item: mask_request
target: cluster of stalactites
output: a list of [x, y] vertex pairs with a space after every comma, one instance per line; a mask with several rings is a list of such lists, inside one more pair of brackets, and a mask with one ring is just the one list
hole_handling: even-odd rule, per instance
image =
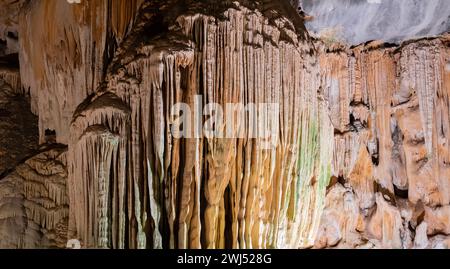
[[[326, 106], [318, 97], [319, 79], [313, 56], [304, 53], [311, 45], [299, 38], [290, 22], [283, 17], [273, 22], [256, 10], [251, 10], [235, 3], [236, 7], [223, 12], [226, 20], [204, 15], [185, 15], [177, 17], [176, 24], [164, 38], [155, 38], [134, 48], [123, 48], [140, 57], [126, 57], [120, 69], [108, 75], [107, 88], [100, 90], [94, 100], [87, 101], [72, 124], [75, 135], [71, 138], [70, 187], [72, 219], [70, 228], [87, 246], [145, 248], [294, 248], [312, 246], [318, 228], [326, 186], [330, 177], [333, 129], [329, 120]], [[175, 103], [183, 102], [192, 105], [196, 95], [201, 95], [203, 104], [214, 103], [224, 105], [228, 103], [277, 103], [281, 110], [276, 120], [279, 127], [274, 146], [268, 149], [262, 147], [262, 138], [174, 138], [170, 130], [171, 123], [170, 109]], [[121, 109], [102, 101], [105, 92], [121, 99]], [[235, 128], [248, 124], [246, 117], [237, 122]], [[114, 208], [103, 208], [105, 202]], [[95, 193], [92, 188], [101, 189]]]
[[30, 158], [3, 179], [0, 184], [0, 206], [2, 210], [0, 220], [0, 232], [1, 236], [0, 247], [5, 248], [64, 248], [67, 241], [67, 226], [69, 213], [66, 181], [67, 177], [66, 162], [66, 149], [55, 147]]
[[39, 125], [40, 143], [45, 142], [45, 130], [54, 130], [57, 134], [57, 142], [64, 144], [69, 144], [69, 128], [73, 113], [78, 105], [88, 96], [93, 93], [102, 81], [107, 65], [114, 55], [114, 51], [132, 27], [136, 15], [143, 0], [86, 1], [76, 4], [70, 4], [66, 1], [30, 1], [22, 8], [19, 21], [20, 64], [22, 84], [25, 88], [30, 90], [32, 112], [39, 116]]

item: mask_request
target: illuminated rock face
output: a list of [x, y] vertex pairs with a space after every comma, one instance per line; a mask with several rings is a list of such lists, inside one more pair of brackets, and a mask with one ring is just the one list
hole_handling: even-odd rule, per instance
[[[286, 5], [272, 4], [251, 4], [223, 1], [212, 15], [208, 10], [209, 3], [189, 2], [188, 9], [182, 12], [172, 9], [178, 3], [169, 0], [160, 10], [160, 15], [152, 12], [159, 6], [157, 2], [144, 4], [134, 30], [119, 49], [109, 71], [104, 85], [77, 110], [72, 124], [69, 157], [69, 195], [75, 202], [71, 207], [70, 232], [86, 246], [96, 247], [167, 248], [298, 248], [313, 244], [323, 203], [325, 188], [330, 177], [333, 128], [329, 122], [325, 104], [318, 99], [319, 75], [315, 59], [310, 52], [312, 46], [301, 26], [286, 19]], [[197, 138], [175, 139], [170, 132], [170, 107], [179, 102], [192, 104], [196, 95], [201, 95], [203, 103], [244, 103], [278, 103], [282, 108], [280, 115], [280, 136], [275, 147], [268, 150], [261, 146], [263, 141], [252, 138]], [[157, 24], [164, 35], [154, 34], [142, 39], [147, 29], [156, 29]], [[236, 126], [248, 124], [242, 119]], [[88, 211], [93, 204], [96, 211]]]
[[[16, 51], [9, 44], [3, 53], [19, 53], [20, 71], [0, 58], [0, 105], [9, 107], [10, 98], [21, 97], [39, 119], [23, 148], [11, 149], [0, 144], [2, 156], [15, 156], [16, 163], [0, 162], [0, 188], [0, 248], [65, 247], [67, 240], [78, 240], [84, 248], [372, 248], [434, 248], [449, 247], [449, 116], [450, 70], [449, 37], [415, 41], [394, 48], [375, 42], [350, 49], [310, 38], [296, 9], [298, 1], [218, 1], [170, 0], [70, 1], [28, 1], [22, 6], [8, 6], [19, 14], [12, 26], [20, 36]], [[191, 106], [216, 103], [227, 110], [227, 104], [278, 104], [279, 112], [275, 121], [263, 122], [278, 128], [267, 148], [267, 140], [246, 133], [241, 137], [176, 137], [170, 128], [177, 122], [170, 110], [181, 102]], [[252, 121], [248, 113], [229, 124], [236, 129], [250, 129]], [[185, 115], [202, 123], [211, 119], [192, 110]], [[14, 128], [1, 122], [0, 129], [11, 141]]]
[[[439, 38], [419, 40], [406, 43], [400, 47], [386, 48], [380, 43], [373, 42], [365, 46], [359, 46], [351, 50], [338, 50], [322, 54], [320, 61], [325, 84], [324, 89], [330, 105], [331, 119], [335, 128], [335, 144], [333, 168], [333, 175], [336, 179], [334, 185], [329, 186], [326, 209], [322, 219], [322, 224], [316, 247], [366, 247], [399, 248], [448, 246], [448, 237], [437, 239], [436, 235], [448, 235], [449, 221], [450, 170], [449, 162], [450, 116], [449, 112], [450, 72], [447, 67], [450, 56], [450, 37], [446, 35]], [[432, 243], [433, 239], [441, 241]]]
[[[333, 129], [320, 90], [319, 70], [313, 47], [301, 19], [287, 1], [223, 1], [219, 4], [215, 1], [187, 1], [184, 9], [179, 9], [179, 1], [150, 1], [142, 4], [138, 1], [114, 1], [70, 3], [62, 1], [31, 1], [21, 8], [18, 28], [20, 36], [20, 84], [9, 75], [8, 80], [19, 93], [31, 95], [31, 110], [39, 116], [39, 134], [41, 143], [55, 142], [68, 144], [68, 195], [69, 201], [68, 238], [80, 240], [83, 247], [140, 248], [269, 248], [292, 248], [312, 246], [324, 203], [325, 188], [330, 177]], [[200, 95], [201, 103], [236, 104], [276, 103], [282, 108], [275, 121], [280, 127], [271, 148], [262, 147], [263, 141], [248, 135], [241, 138], [173, 138], [170, 129], [170, 107], [179, 102], [190, 104]], [[249, 127], [250, 120], [242, 117], [234, 127]]]

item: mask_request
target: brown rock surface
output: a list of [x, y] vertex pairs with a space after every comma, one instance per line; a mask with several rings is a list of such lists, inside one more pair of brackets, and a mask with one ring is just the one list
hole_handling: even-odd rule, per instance
[[18, 37], [19, 13], [21, 8], [26, 0], [0, 0], [0, 57], [10, 54], [17, 53], [19, 52]]
[[[351, 49], [341, 48], [329, 49], [320, 56], [326, 98], [329, 102], [332, 120], [335, 130], [335, 145], [333, 175], [340, 178], [349, 190], [355, 193], [360, 212], [363, 216], [366, 228], [361, 230], [355, 225], [334, 232], [329, 236], [322, 236], [316, 243], [317, 247], [334, 247], [337, 243], [336, 234], [345, 239], [345, 234], [351, 235], [357, 233], [366, 240], [378, 240], [374, 247], [393, 248], [410, 248], [415, 235], [418, 247], [431, 247], [424, 239], [437, 235], [449, 235], [448, 229], [449, 217], [448, 211], [450, 188], [449, 143], [450, 135], [449, 131], [450, 117], [449, 111], [450, 71], [447, 67], [450, 56], [450, 36], [445, 35], [438, 38], [417, 40], [408, 42], [399, 47], [388, 47], [384, 44], [374, 42]], [[333, 203], [338, 199], [334, 193], [327, 196], [328, 206], [325, 211], [338, 211], [345, 215], [339, 203]], [[321, 231], [336, 230], [335, 217], [324, 215]], [[350, 247], [359, 243], [359, 239], [339, 242], [342, 247]]]
[[[167, 1], [164, 5], [156, 1], [143, 5], [133, 33], [124, 41], [110, 67], [105, 84], [77, 110], [72, 124], [69, 163], [69, 183], [70, 197], [77, 197], [71, 208], [70, 232], [87, 246], [120, 248], [124, 247], [217, 248], [294, 248], [312, 245], [323, 205], [323, 193], [329, 177], [332, 129], [323, 103], [318, 99], [319, 78], [314, 59], [309, 52], [312, 46], [308, 41], [299, 17], [293, 22], [286, 19], [286, 15], [293, 9], [283, 4], [222, 1], [211, 15], [209, 8], [213, 1], [187, 1], [187, 10], [176, 10], [177, 1]], [[170, 107], [178, 102], [192, 103], [196, 94], [201, 94], [203, 103], [281, 103], [281, 134], [279, 146], [264, 151], [258, 138], [197, 138], [175, 139], [170, 132]], [[156, 29], [156, 24], [163, 33], [144, 36], [147, 29]], [[97, 212], [87, 210], [92, 204], [96, 204]], [[103, 206], [109, 203], [116, 205], [110, 209]], [[85, 183], [86, 178], [92, 180], [91, 187]], [[159, 14], [154, 14], [155, 7], [160, 7]], [[105, 190], [97, 193], [96, 188]]]
[[22, 164], [18, 165], [14, 171], [0, 181], [0, 248], [65, 248], [67, 241], [68, 201], [66, 186], [67, 173], [65, 165], [66, 161], [66, 148], [52, 147], [29, 159]]

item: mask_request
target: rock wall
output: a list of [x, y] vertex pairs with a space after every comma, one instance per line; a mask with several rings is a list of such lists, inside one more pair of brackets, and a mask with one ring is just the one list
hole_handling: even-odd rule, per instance
[[[334, 182], [329, 186], [325, 212], [322, 218], [322, 224], [316, 247], [368, 247], [391, 248], [432, 247], [439, 244], [448, 247], [450, 178], [449, 152], [450, 124], [449, 104], [450, 84], [450, 72], [448, 65], [450, 58], [450, 36], [445, 35], [439, 38], [425, 39], [407, 42], [399, 47], [390, 47], [377, 41], [350, 49], [339, 47], [329, 48], [320, 56], [325, 95], [330, 104], [331, 120], [335, 128], [333, 171]], [[439, 242], [428, 242], [427, 237], [432, 241], [435, 236], [442, 237]]]
[[411, 39], [423, 37], [435, 36], [450, 31], [450, 6], [447, 0], [332, 0], [300, 0], [300, 3], [305, 12], [314, 18], [306, 23], [307, 27], [309, 31], [325, 38], [330, 39], [340, 40], [352, 45], [356, 45], [373, 40], [382, 40], [386, 42], [397, 43]]
[[25, 1], [23, 0], [0, 0], [0, 7], [1, 5], [0, 14], [0, 57], [10, 54], [19, 53], [18, 38], [19, 13], [21, 8]]

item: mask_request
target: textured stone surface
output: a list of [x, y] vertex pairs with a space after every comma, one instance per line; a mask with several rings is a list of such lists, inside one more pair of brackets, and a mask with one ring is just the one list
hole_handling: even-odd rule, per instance
[[66, 182], [67, 174], [65, 165], [66, 161], [66, 148], [53, 147], [49, 149], [43, 149], [43, 152], [27, 160], [22, 164], [18, 165], [14, 171], [0, 181], [0, 248], [65, 248], [67, 241], [68, 201]]
[[[0, 182], [0, 248], [65, 247], [67, 239], [78, 239], [85, 248], [448, 248], [450, 241], [449, 165], [450, 113], [450, 36], [408, 41], [399, 46], [378, 41], [352, 47], [339, 43], [335, 36], [324, 36], [319, 40], [312, 40], [302, 21], [312, 19], [296, 6], [299, 1], [277, 0], [250, 1], [180, 0], [16, 1], [0, 0], [0, 61]], [[171, 115], [171, 107], [181, 102], [191, 105], [216, 103], [227, 109], [225, 104], [276, 103], [281, 111], [274, 121], [258, 121], [279, 128], [268, 148], [265, 140], [250, 135], [229, 138], [196, 136], [178, 138], [169, 130], [178, 120]], [[399, 17], [411, 23], [402, 35], [386, 30], [384, 35], [402, 39], [424, 28], [434, 32], [433, 26], [448, 9], [444, 6], [433, 16]], [[388, 1], [363, 11], [365, 0], [356, 6], [340, 5], [350, 12], [385, 15]], [[440, 2], [435, 0], [401, 7], [402, 14], [412, 11], [431, 13]], [[246, 114], [226, 126], [215, 123], [216, 129], [251, 127], [250, 115]], [[371, 27], [372, 20], [367, 20], [368, 25], [361, 24], [353, 30], [370, 34], [384, 28], [384, 23]], [[311, 8], [321, 10], [332, 4], [351, 1], [319, 1]], [[190, 118], [203, 123], [212, 119], [191, 112]]]
[[39, 134], [41, 143], [45, 142], [45, 130], [56, 131], [58, 143], [68, 144], [69, 128], [73, 113], [77, 107], [89, 94], [93, 93], [103, 78], [108, 61], [113, 55], [115, 49], [132, 26], [132, 21], [142, 0], [84, 1], [80, 4], [70, 4], [66, 1], [55, 0], [29, 1], [21, 10], [19, 21], [21, 76], [23, 86], [30, 90], [31, 98], [32, 112], [39, 115]]
[[18, 37], [19, 13], [21, 8], [25, 1], [26, 0], [0, 0], [0, 57], [9, 54], [18, 53], [19, 49], [18, 41]]
[[350, 44], [355, 45], [372, 40], [382, 40], [388, 42], [399, 42], [415, 38], [437, 35], [444, 33], [450, 30], [450, 6], [447, 0], [331, 0], [301, 0], [301, 5], [305, 12], [315, 18], [306, 24], [309, 30], [327, 39], [332, 39], [344, 41]]
[[[144, 5], [135, 29], [119, 49], [108, 73], [106, 83], [77, 110], [71, 131], [69, 178], [70, 197], [82, 194], [71, 207], [70, 230], [88, 246], [105, 247], [236, 248], [294, 248], [312, 245], [323, 205], [323, 194], [329, 178], [332, 130], [324, 105], [318, 98], [319, 80], [318, 69], [314, 67], [315, 60], [309, 53], [311, 46], [299, 17], [291, 23], [285, 15], [296, 11], [285, 4], [222, 1], [212, 13], [208, 9], [214, 1], [197, 2], [188, 0], [188, 9], [182, 13], [174, 8], [176, 1], [168, 1], [158, 10], [163, 16], [152, 12], [161, 4], [155, 1]], [[279, 145], [271, 150], [264, 150], [259, 139], [246, 138], [238, 139], [213, 138], [174, 139], [169, 131], [170, 117], [168, 108], [177, 102], [193, 103], [194, 94], [201, 94], [204, 103], [253, 103], [277, 102], [282, 106]], [[161, 31], [169, 29], [162, 38], [157, 32], [142, 39], [145, 29], [155, 29], [154, 25], [159, 25]], [[98, 213], [85, 210], [94, 203], [98, 206]], [[91, 178], [95, 187], [90, 189], [84, 182]], [[106, 203], [114, 203], [115, 207], [103, 208]], [[94, 188], [105, 189], [99, 194]]]
[[[367, 240], [375, 247], [390, 248], [431, 247], [426, 236], [449, 235], [447, 226], [450, 220], [448, 210], [450, 189], [449, 164], [450, 115], [449, 111], [450, 73], [446, 66], [450, 58], [449, 35], [438, 38], [417, 40], [406, 43], [399, 47], [386, 47], [381, 41], [350, 49], [336, 46], [325, 48], [320, 60], [324, 84], [325, 95], [330, 105], [331, 119], [335, 128], [335, 140], [333, 170], [336, 184], [344, 184], [346, 192], [337, 192], [334, 185], [327, 196], [326, 214], [322, 216], [321, 234], [316, 243], [316, 247], [352, 247], [364, 245]], [[356, 213], [351, 215], [344, 213], [349, 209], [343, 206], [346, 201]], [[352, 215], [350, 225], [342, 225], [342, 219]], [[363, 223], [360, 227], [357, 219], [362, 219]]]
[[[20, 79], [18, 70], [8, 68], [0, 67], [0, 179], [24, 159], [32, 155], [38, 147], [38, 139], [37, 126], [38, 128], [37, 118], [31, 113], [30, 108], [29, 100], [18, 93], [20, 86]], [[10, 84], [15, 85], [13, 88]]]

